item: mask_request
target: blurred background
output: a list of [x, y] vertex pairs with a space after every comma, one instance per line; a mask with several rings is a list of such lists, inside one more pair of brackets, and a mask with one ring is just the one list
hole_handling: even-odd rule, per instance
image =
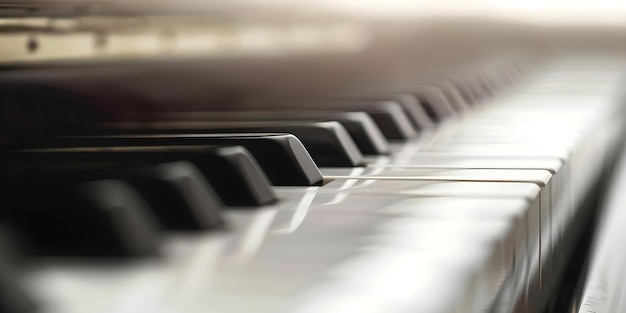
[[[365, 90], [397, 89], [445, 77], [486, 60], [522, 55], [532, 62], [564, 51], [581, 54], [589, 53], [621, 54], [625, 48], [626, 5], [618, 1], [400, 1], [227, 1], [90, 1], [5, 1], [0, 4], [0, 68], [0, 82], [10, 82], [11, 89], [2, 91], [5, 101], [21, 96], [16, 85], [27, 84], [78, 94], [95, 108], [110, 107], [104, 110], [111, 119], [138, 118], [156, 110], [172, 110], [172, 103], [176, 103], [176, 110], [193, 110], [207, 106], [237, 108], [252, 102], [288, 102], [292, 100]], [[2, 123], [13, 129], [21, 126], [6, 118]], [[114, 105], [107, 98], [116, 98]]]
[[[357, 90], [401, 88], [447, 76], [482, 61], [519, 55], [536, 60], [565, 51], [582, 54], [587, 53], [621, 54], [625, 46], [626, 6], [619, 1], [393, 1], [168, 1], [6, 1], [0, 4], [0, 51], [0, 80], [14, 84], [38, 84], [64, 91], [74, 90], [94, 102], [107, 102], [106, 97], [115, 97], [117, 103], [132, 99], [133, 104], [114, 104], [118, 109], [112, 118], [138, 114], [143, 116], [154, 108], [166, 110], [175, 101], [178, 110], [192, 110], [206, 106], [237, 108], [249, 102], [284, 101]], [[2, 98], [13, 99], [18, 88], [11, 88]], [[95, 103], [92, 107], [112, 106]]]

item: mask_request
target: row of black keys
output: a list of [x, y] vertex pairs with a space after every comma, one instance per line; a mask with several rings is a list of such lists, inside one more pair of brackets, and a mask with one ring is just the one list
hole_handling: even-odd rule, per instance
[[[3, 153], [2, 167], [2, 220], [20, 236], [20, 246], [27, 248], [30, 253], [60, 255], [100, 255], [113, 256], [153, 254], [157, 249], [160, 225], [168, 229], [189, 231], [219, 228], [223, 226], [219, 211], [223, 206], [248, 208], [277, 202], [276, 196], [265, 173], [287, 180], [308, 179], [307, 185], [320, 185], [323, 177], [298, 140], [292, 135], [275, 135], [231, 137], [223, 140], [230, 142], [240, 137], [243, 146], [219, 146], [206, 144], [220, 142], [220, 137], [210, 137], [205, 140], [180, 137], [178, 145], [70, 148], [12, 151]], [[257, 147], [267, 166], [260, 166], [244, 146]], [[189, 145], [179, 145], [188, 140]]]

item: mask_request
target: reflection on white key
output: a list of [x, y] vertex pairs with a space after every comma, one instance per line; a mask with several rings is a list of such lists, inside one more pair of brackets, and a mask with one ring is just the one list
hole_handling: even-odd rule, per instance
[[527, 201], [519, 199], [469, 199], [465, 198], [461, 199], [448, 198], [444, 199], [436, 198], [423, 198], [421, 199], [410, 199], [398, 202], [386, 208], [386, 210], [402, 212], [406, 216], [423, 220], [431, 219], [476, 221], [487, 220], [504, 221], [512, 225], [515, 245], [515, 253], [514, 268], [517, 270], [516, 275], [522, 275], [521, 271], [528, 266], [526, 254], [528, 251], [528, 238], [529, 234], [528, 223], [530, 207]]
[[538, 195], [540, 188], [536, 184], [530, 183], [506, 183], [486, 182], [422, 181], [398, 180], [378, 180], [372, 179], [370, 184], [365, 186], [357, 186], [345, 189], [341, 188], [342, 179], [336, 179], [319, 190], [320, 193], [331, 192], [335, 193], [339, 191], [354, 193], [367, 193], [378, 194], [382, 193], [395, 194], [407, 194], [419, 196], [467, 196], [492, 197], [496, 198], [501, 197], [521, 197], [529, 199], [533, 199]]
[[369, 242], [371, 247], [402, 247], [411, 251], [415, 249], [427, 251], [454, 250], [463, 251], [476, 249], [486, 251], [490, 256], [489, 262], [490, 270], [487, 276], [495, 291], [513, 268], [514, 250], [514, 236], [511, 225], [504, 221], [474, 221], [440, 220], [403, 219], [389, 222], [378, 228], [379, 234], [371, 236]]
[[544, 157], [546, 158], [535, 158], [529, 157], [525, 158], [517, 157], [498, 157], [446, 154], [435, 154], [431, 156], [428, 154], [417, 154], [410, 157], [399, 160], [395, 158], [391, 160], [386, 165], [369, 165], [369, 167], [427, 168], [458, 169], [541, 169], [548, 170], [553, 173], [558, 172], [562, 165], [562, 161], [556, 158]]
[[[364, 312], [409, 312], [417, 310], [427, 312], [461, 312], [469, 307], [477, 305], [477, 295], [482, 295], [481, 286], [476, 284], [475, 278], [481, 275], [477, 271], [480, 255], [467, 255], [467, 262], [451, 262], [453, 254], [437, 255], [394, 250], [386, 250], [362, 254], [339, 265], [330, 272], [330, 280], [304, 295], [296, 304], [296, 309], [292, 312], [343, 312], [347, 308], [354, 309], [363, 307]], [[354, 301], [358, 295], [359, 301]]]

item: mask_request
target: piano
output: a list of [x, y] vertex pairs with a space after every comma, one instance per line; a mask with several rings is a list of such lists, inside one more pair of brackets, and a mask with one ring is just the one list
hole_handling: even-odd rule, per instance
[[329, 2], [181, 1], [0, 1], [0, 110], [0, 313], [199, 312], [242, 313], [425, 312], [429, 313], [618, 312], [623, 305], [623, 209], [625, 108], [622, 84], [626, 73], [626, 47], [616, 39], [626, 30], [618, 21], [623, 11], [573, 7], [562, 12], [552, 8], [456, 1], [419, 3], [362, 1], [334, 4]]

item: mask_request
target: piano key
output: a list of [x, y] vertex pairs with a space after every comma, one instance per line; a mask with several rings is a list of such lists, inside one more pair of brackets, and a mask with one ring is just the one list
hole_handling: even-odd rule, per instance
[[459, 79], [458, 78], [449, 80], [451, 84], [453, 84], [456, 90], [458, 91], [462, 98], [464, 103], [468, 104], [471, 107], [475, 106], [476, 104], [480, 102], [480, 97], [471, 82], [467, 79]]
[[454, 169], [428, 169], [393, 167], [385, 167], [379, 168], [372, 166], [366, 168], [365, 171], [358, 176], [354, 176], [342, 174], [334, 174], [341, 169], [325, 168], [321, 169], [327, 179], [337, 179], [383, 180], [448, 181], [476, 181], [499, 182], [528, 182], [537, 184], [542, 187], [547, 184], [552, 176], [549, 171], [543, 170], [525, 170], [503, 169], [464, 169], [460, 170]]
[[[489, 205], [505, 199], [510, 199], [500, 204], [509, 203], [514, 200], [525, 204], [524, 223], [528, 227], [525, 232], [528, 236], [529, 251], [538, 251], [541, 220], [540, 188], [536, 185], [527, 183], [512, 183], [508, 184], [481, 182], [420, 182], [384, 181], [370, 181], [369, 185], [361, 186], [349, 185], [350, 180], [336, 179], [319, 190], [316, 200], [326, 204], [319, 208], [333, 212], [368, 212], [367, 208], [371, 208], [380, 214], [410, 214], [414, 211], [418, 212], [423, 209], [427, 209], [427, 204], [441, 200], [441, 214], [445, 214], [445, 209], [448, 205], [457, 207], [461, 210], [471, 210], [472, 198], [493, 199], [494, 203], [487, 200], [479, 200], [481, 204]], [[425, 207], [405, 208], [397, 205], [410, 201], [417, 203], [424, 203]], [[533, 253], [524, 253], [526, 268], [532, 263], [537, 263], [532, 258]], [[404, 200], [406, 196], [419, 198], [412, 200], [408, 198]], [[471, 218], [466, 215], [459, 215], [465, 218]]]
[[[408, 218], [401, 221], [392, 221], [377, 230], [381, 234], [370, 237], [373, 244], [382, 247], [396, 247], [408, 251], [426, 251], [443, 249], [462, 250], [475, 249], [489, 251], [487, 263], [488, 271], [482, 273], [487, 283], [488, 292], [493, 299], [513, 269], [514, 247], [510, 225], [502, 221], [489, 220], [485, 221], [449, 220], [416, 220]], [[488, 307], [492, 299], [483, 303], [484, 308]], [[434, 236], [428, 240], [427, 236]]]
[[[429, 169], [433, 170], [440, 169], [508, 169], [519, 170], [523, 169], [532, 170], [544, 170], [548, 171], [552, 174], [551, 183], [555, 188], [561, 188], [561, 184], [565, 182], [568, 177], [566, 175], [567, 170], [563, 168], [563, 161], [554, 157], [513, 156], [448, 154], [442, 153], [418, 153], [418, 154], [403, 156], [392, 158], [387, 162], [381, 162], [370, 165], [369, 167], [382, 169], [386, 168], [393, 169]], [[566, 192], [565, 190], [557, 189], [561, 192]]]
[[80, 182], [62, 181], [58, 178], [46, 178], [20, 177], [11, 179], [12, 185], [3, 189], [3, 209], [2, 220], [18, 230], [26, 245], [28, 252], [36, 254], [82, 256], [136, 256], [156, 254], [160, 237], [159, 226], [147, 205], [135, 190], [125, 182], [118, 180], [107, 180]]
[[478, 91], [478, 95], [479, 94], [483, 95], [482, 96], [481, 102], [487, 102], [494, 96], [497, 91], [497, 86], [490, 81], [488, 74], [481, 71], [477, 71], [471, 75], [472, 80], [473, 79], [475, 87]]
[[36, 168], [44, 168], [51, 164], [55, 166], [74, 167], [78, 166], [95, 168], [100, 171], [175, 161], [189, 161], [201, 171], [224, 203], [229, 206], [257, 206], [275, 202], [276, 198], [267, 178], [249, 152], [240, 146], [193, 146], [178, 146], [92, 147], [37, 149], [10, 152], [5, 155], [13, 166]]
[[378, 101], [389, 101], [396, 102], [401, 105], [406, 115], [412, 123], [412, 124], [417, 131], [421, 132], [432, 129], [435, 125], [430, 117], [416, 97], [410, 93], [387, 93], [373, 94], [367, 93], [365, 94], [348, 97], [348, 99], [367, 101], [377, 100]]
[[[131, 184], [147, 203], [151, 211], [156, 214], [163, 226], [173, 229], [183, 230], [213, 229], [222, 226], [220, 211], [223, 205], [217, 196], [212, 192], [212, 188], [197, 168], [193, 165], [184, 161], [174, 162], [134, 168], [113, 169], [108, 172], [102, 172], [101, 165], [94, 163], [90, 164], [75, 162], [63, 165], [47, 163], [51, 167], [37, 170], [38, 165], [34, 165], [35, 171], [12, 169], [2, 175], [17, 177], [46, 177], [53, 183], [55, 177], [60, 180], [103, 179], [120, 179]], [[67, 166], [73, 167], [72, 170], [66, 170]], [[27, 198], [27, 193], [20, 195]], [[25, 178], [17, 178], [21, 181]]]
[[137, 134], [102, 136], [29, 137], [21, 141], [21, 145], [31, 147], [70, 147], [93, 146], [148, 146], [179, 145], [236, 145], [244, 147], [251, 153], [273, 185], [284, 186], [303, 186], [320, 185], [322, 181], [322, 176], [314, 162], [303, 145], [295, 136], [288, 134], [259, 133], [255, 134], [239, 133], [235, 134]]
[[432, 120], [436, 122], [441, 122], [447, 119], [455, 117], [457, 115], [456, 111], [444, 94], [437, 86], [424, 86], [413, 92], [424, 109]]
[[428, 147], [423, 151], [435, 153], [447, 153], [461, 155], [480, 155], [504, 157], [512, 156], [533, 157], [552, 157], [567, 161], [571, 153], [571, 149], [567, 147], [561, 147], [553, 145], [539, 143], [539, 144], [520, 143], [516, 144], [508, 143], [499, 144], [487, 143], [457, 143], [453, 145], [445, 145], [439, 146], [433, 145]]
[[[299, 103], [291, 109], [303, 110], [307, 111], [314, 110], [349, 112], [359, 111], [367, 113], [377, 125], [385, 137], [390, 141], [404, 141], [416, 137], [417, 133], [401, 104], [395, 101], [339, 100], [331, 100], [318, 101], [313, 103], [307, 102]], [[276, 106], [263, 106], [263, 109], [273, 111], [280, 110], [284, 110], [284, 107]], [[260, 107], [254, 107], [250, 109], [260, 109]]]
[[343, 126], [337, 122], [304, 122], [300, 123], [288, 122], [168, 122], [156, 122], [154, 123], [117, 123], [109, 126], [119, 133], [141, 133], [148, 134], [152, 133], [163, 134], [210, 134], [263, 132], [272, 133], [281, 132], [294, 134], [304, 145], [315, 162], [318, 166], [341, 167], [351, 167], [363, 165], [363, 156], [352, 139]]
[[[335, 179], [354, 180], [397, 180], [420, 181], [440, 181], [493, 182], [505, 183], [520, 182], [526, 182], [536, 184], [543, 190], [538, 197], [540, 200], [540, 230], [538, 236], [540, 243], [540, 251], [537, 253], [539, 260], [535, 261], [541, 265], [533, 266], [532, 268], [539, 270], [542, 264], [548, 262], [551, 255], [551, 235], [552, 235], [550, 218], [552, 209], [550, 203], [556, 191], [551, 188], [550, 180], [552, 175], [548, 171], [540, 170], [428, 170], [413, 170], [409, 169], [397, 170], [382, 169], [380, 172], [375, 169], [369, 169], [357, 176], [332, 175], [332, 169], [321, 169], [327, 178]], [[542, 283], [543, 275], [540, 271], [537, 289], [539, 290]], [[536, 255], [531, 252], [531, 255]]]
[[175, 142], [183, 144], [201, 142], [219, 145], [239, 145], [248, 149], [273, 184], [279, 186], [307, 186], [320, 185], [322, 182], [322, 175], [308, 152], [298, 138], [290, 134], [236, 135], [204, 135], [199, 134], [187, 136], [169, 136], [168, 144]]
[[[562, 169], [563, 165], [562, 161], [556, 158], [544, 157], [521, 157], [517, 156], [505, 157], [468, 155], [470, 156], [450, 154], [417, 154], [412, 158], [401, 161], [403, 162], [390, 161], [391, 164], [377, 164], [372, 166], [380, 168], [429, 169], [513, 169], [544, 170], [549, 171], [552, 175], [550, 182], [552, 193], [550, 196], [552, 203], [560, 203], [558, 207], [555, 205], [550, 211], [551, 237], [550, 242], [552, 246], [558, 244], [560, 233], [559, 229], [562, 225], [567, 223], [567, 212], [571, 211], [568, 198], [572, 191], [565, 188], [567, 180], [571, 178], [567, 173], [567, 169]], [[409, 165], [395, 165], [392, 163], [407, 164]], [[548, 250], [552, 251], [551, 246]]]
[[279, 121], [292, 123], [302, 121], [337, 121], [345, 128], [359, 148], [362, 154], [369, 155], [388, 154], [388, 143], [378, 127], [366, 112], [335, 112], [313, 111], [281, 111], [277, 112], [263, 111], [225, 112], [220, 111], [218, 112], [204, 112], [172, 113], [166, 114], [164, 118], [177, 120], [214, 121]]
[[529, 232], [536, 230], [528, 228], [530, 216], [528, 214], [530, 204], [526, 201], [519, 199], [459, 199], [451, 201], [435, 198], [407, 199], [407, 200], [393, 205], [391, 210], [406, 210], [409, 216], [421, 219], [431, 219], [440, 218], [444, 220], [503, 220], [511, 225], [513, 239], [514, 253], [509, 256], [510, 260], [504, 261], [513, 265], [509, 268], [504, 267], [504, 273], [509, 270], [511, 271], [508, 278], [515, 287], [525, 280], [529, 265], [527, 256], [530, 252], [529, 236]]
[[[322, 287], [329, 290], [317, 294], [312, 303], [295, 312], [313, 312], [320, 309], [325, 311], [338, 312], [344, 310], [345, 301], [333, 301], [338, 293], [345, 299], [347, 294], [359, 295], [362, 302], [363, 310], [374, 312], [382, 311], [405, 312], [416, 306], [428, 312], [455, 312], [469, 309], [477, 309], [486, 304], [476, 299], [467, 299], [469, 291], [468, 285], [472, 284], [474, 275], [479, 275], [480, 270], [472, 268], [473, 259], [480, 259], [480, 256], [465, 254], [467, 264], [455, 264], [449, 261], [457, 254], [448, 252], [437, 255], [393, 250], [385, 253], [365, 254], [343, 264], [336, 270], [338, 279]], [[474, 282], [474, 292], [479, 295], [483, 291], [480, 285]], [[447, 298], [457, 300], [449, 302], [440, 300], [443, 293]], [[420, 282], [427, 276], [432, 283], [427, 285]], [[334, 308], [336, 304], [344, 305]], [[390, 284], [397, 288], [389, 288]], [[352, 296], [347, 299], [352, 300]]]
[[164, 227], [175, 230], [192, 230], [215, 229], [223, 226], [223, 220], [221, 216], [221, 209], [223, 205], [211, 186], [199, 170], [191, 163], [184, 161], [178, 161], [124, 171], [115, 175], [127, 181], [141, 194]]
[[461, 114], [469, 110], [471, 106], [467, 103], [466, 103], [457, 87], [453, 83], [444, 80], [434, 84], [443, 94], [447, 102], [453, 107], [455, 111]]
[[[526, 224], [533, 221], [527, 220], [526, 213], [529, 204], [526, 200], [514, 199], [476, 199], [466, 198], [448, 199], [438, 198], [434, 195], [416, 198], [412, 195], [394, 196], [380, 194], [376, 196], [360, 194], [350, 194], [339, 202], [334, 199], [334, 195], [319, 193], [309, 210], [309, 215], [323, 212], [329, 214], [374, 214], [386, 216], [401, 216], [405, 218], [422, 217], [415, 220], [432, 219], [458, 220], [462, 221], [475, 220], [480, 221], [491, 220], [506, 221], [514, 231], [507, 244], [508, 255], [505, 261], [512, 269], [517, 261], [520, 272], [526, 262], [526, 248], [528, 231]], [[299, 242], [318, 243], [334, 240], [335, 245], [347, 229], [340, 228], [333, 232], [331, 229], [326, 229], [321, 235], [318, 229], [312, 229], [305, 242], [299, 239]], [[301, 227], [296, 234], [290, 235], [290, 239], [306, 235], [305, 227]], [[416, 244], [421, 241], [417, 238], [411, 235], [407, 240], [413, 240]], [[519, 259], [514, 261], [513, 249]], [[341, 227], [341, 223], [336, 225]]]
[[490, 155], [441, 153], [431, 153], [426, 152], [404, 155], [397, 155], [391, 158], [385, 163], [380, 162], [369, 165], [376, 167], [428, 168], [469, 169], [534, 169], [547, 170], [554, 174], [558, 172], [563, 165], [563, 161], [555, 157], [539, 157], [528, 156], [526, 157], [517, 155], [507, 156]]
[[10, 237], [10, 231], [3, 229], [0, 232], [0, 255], [3, 255], [0, 259], [0, 312], [13, 313], [30, 313], [37, 312], [40, 305], [34, 301], [24, 288], [23, 280], [23, 269], [17, 263], [23, 261], [23, 256], [19, 255], [15, 248], [15, 244]]
[[376, 101], [372, 102], [359, 100], [352, 102], [348, 101], [334, 102], [328, 103], [332, 107], [340, 107], [344, 110], [352, 108], [361, 110], [369, 114], [376, 123], [386, 138], [391, 141], [401, 141], [416, 137], [417, 133], [405, 112], [401, 104], [395, 101]]

